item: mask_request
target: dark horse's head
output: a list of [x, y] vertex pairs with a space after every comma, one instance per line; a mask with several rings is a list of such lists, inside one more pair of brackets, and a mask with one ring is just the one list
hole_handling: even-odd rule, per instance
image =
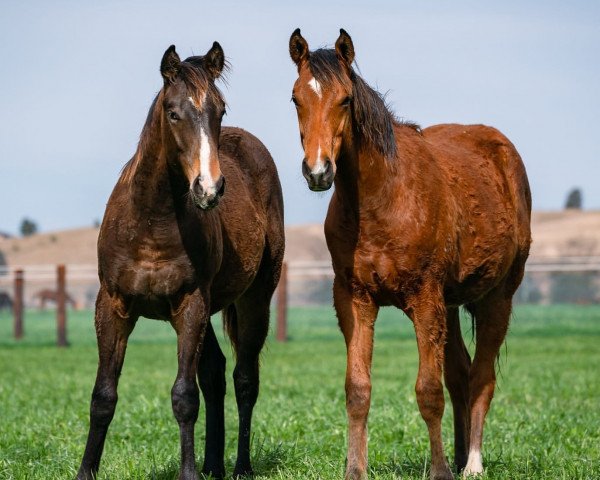
[[297, 110], [301, 141], [304, 151], [302, 171], [310, 189], [314, 191], [322, 191], [330, 188], [334, 179], [345, 138], [354, 137], [357, 141], [366, 143], [386, 157], [393, 157], [395, 153], [395, 144], [393, 127], [394, 119], [393, 114], [387, 109], [383, 97], [369, 86], [352, 68], [355, 55], [354, 47], [351, 37], [342, 29], [333, 49], [320, 49], [310, 52], [307, 41], [302, 37], [300, 29], [296, 29], [291, 36], [289, 44], [290, 55], [298, 69], [298, 78], [294, 84], [292, 98]]
[[177, 169], [188, 180], [190, 195], [195, 205], [205, 210], [216, 206], [224, 192], [225, 180], [220, 169], [218, 152], [221, 123], [225, 110], [225, 103], [221, 94], [215, 85], [215, 81], [221, 74], [225, 65], [224, 53], [220, 45], [215, 41], [212, 47], [204, 56], [192, 56], [182, 62], [175, 50], [175, 46], [169, 47], [164, 54], [161, 64], [161, 73], [165, 83], [160, 98], [162, 102], [162, 120], [164, 140], [167, 146], [170, 167]]

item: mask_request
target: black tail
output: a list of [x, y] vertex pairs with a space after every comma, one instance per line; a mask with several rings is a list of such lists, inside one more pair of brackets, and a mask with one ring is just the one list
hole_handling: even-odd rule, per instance
[[238, 326], [237, 317], [237, 311], [235, 306], [233, 303], [222, 310], [223, 328], [225, 332], [229, 337], [234, 346], [234, 350], [237, 351]]

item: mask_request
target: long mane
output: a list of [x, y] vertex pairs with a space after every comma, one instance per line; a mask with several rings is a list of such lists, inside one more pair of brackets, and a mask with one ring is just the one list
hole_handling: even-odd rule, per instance
[[360, 140], [371, 146], [386, 158], [391, 159], [396, 157], [396, 144], [393, 126], [403, 124], [420, 131], [420, 127], [413, 123], [399, 121], [386, 103], [384, 96], [369, 86], [352, 68], [349, 79], [333, 49], [319, 49], [311, 52], [308, 58], [310, 70], [316, 80], [326, 86], [339, 81], [352, 91], [353, 100], [352, 104], [353, 128], [358, 132]]

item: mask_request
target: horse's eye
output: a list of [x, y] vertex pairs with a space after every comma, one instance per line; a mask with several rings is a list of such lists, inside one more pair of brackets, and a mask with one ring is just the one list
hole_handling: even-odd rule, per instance
[[345, 107], [349, 106], [352, 100], [352, 97], [350, 96], [346, 96], [348, 97], [345, 97], [343, 101], [342, 101], [340, 105], [344, 107]]
[[297, 106], [299, 106], [299, 104], [295, 96], [293, 95], [292, 94], [291, 101]]
[[180, 119], [179, 115], [175, 112], [171, 110], [167, 112], [169, 119], [174, 122], [178, 121]]

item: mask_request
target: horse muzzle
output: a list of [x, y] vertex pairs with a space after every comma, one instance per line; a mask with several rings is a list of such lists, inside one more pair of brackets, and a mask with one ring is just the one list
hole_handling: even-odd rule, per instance
[[203, 210], [209, 210], [217, 206], [221, 197], [223, 196], [225, 189], [225, 178], [221, 175], [217, 181], [214, 184], [207, 187], [202, 185], [202, 180], [199, 176], [194, 181], [190, 191], [192, 199], [195, 205]]
[[302, 173], [307, 182], [309, 189], [316, 192], [325, 191], [331, 188], [335, 176], [333, 165], [329, 158], [325, 158], [323, 163], [318, 165], [311, 169], [308, 164], [306, 159], [303, 160], [302, 165]]

